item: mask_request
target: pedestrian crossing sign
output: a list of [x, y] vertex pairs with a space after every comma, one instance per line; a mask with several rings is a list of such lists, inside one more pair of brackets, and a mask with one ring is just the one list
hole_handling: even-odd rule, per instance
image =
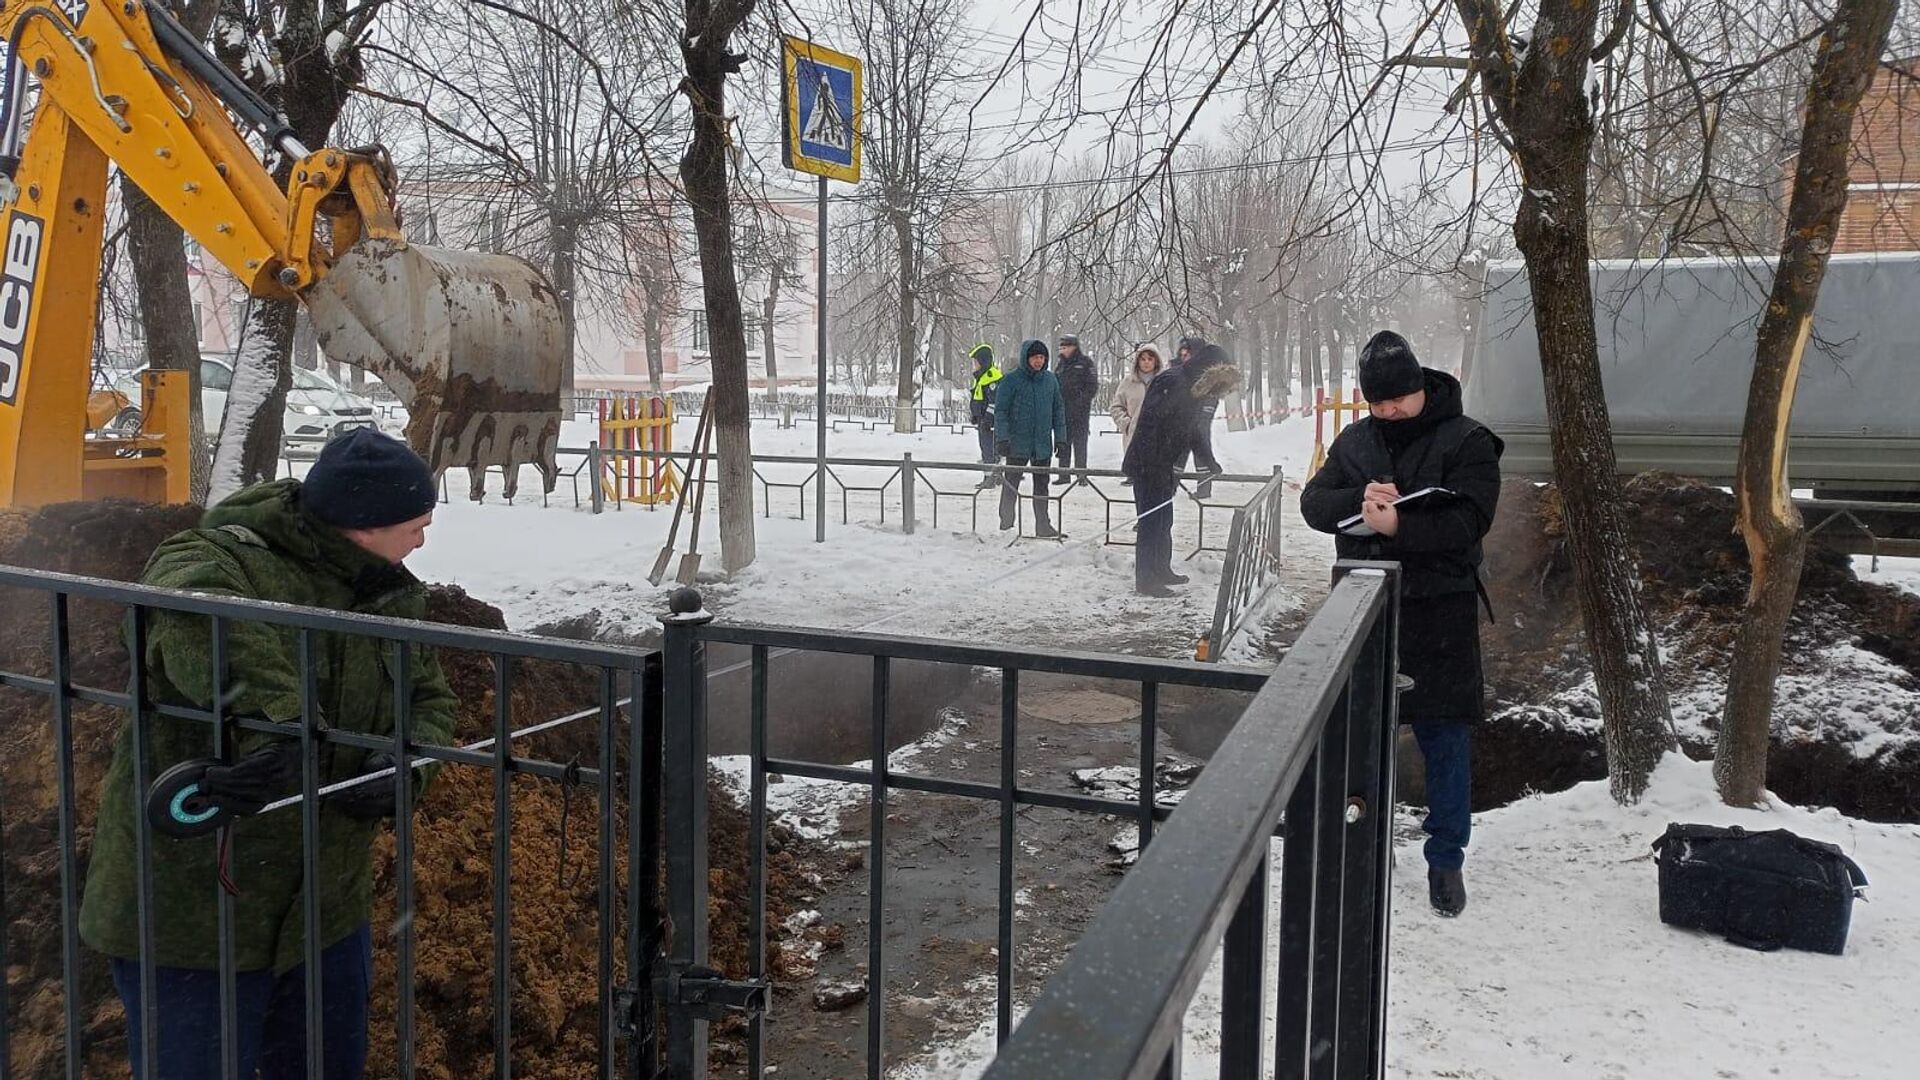
[[861, 62], [855, 58], [789, 35], [783, 42], [783, 157], [787, 167], [856, 184], [859, 180], [861, 155], [859, 106], [862, 88]]

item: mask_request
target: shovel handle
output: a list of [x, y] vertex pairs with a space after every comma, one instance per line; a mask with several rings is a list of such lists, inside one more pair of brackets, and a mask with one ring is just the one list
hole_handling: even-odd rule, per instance
[[[663, 548], [663, 555], [669, 554], [674, 547], [680, 522], [686, 506], [688, 487], [686, 480], [690, 479], [692, 471], [690, 467], [683, 475], [683, 480], [677, 497], [675, 510], [668, 537]], [[693, 453], [697, 456], [706, 431], [709, 427], [711, 387], [703, 399], [702, 411], [697, 420], [693, 443]]]
[[[709, 423], [704, 433], [705, 441], [696, 447], [695, 452], [698, 456], [699, 470], [698, 490], [695, 495], [693, 516], [690, 529], [689, 554], [694, 556], [698, 551], [700, 534], [699, 527], [702, 516], [705, 491], [708, 474], [709, 455], [715, 425]], [[703, 405], [703, 420], [706, 413]]]

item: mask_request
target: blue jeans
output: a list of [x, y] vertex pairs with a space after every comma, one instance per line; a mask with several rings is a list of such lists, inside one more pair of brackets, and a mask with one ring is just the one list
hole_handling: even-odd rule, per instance
[[[238, 1075], [249, 1080], [301, 1080], [306, 1074], [304, 965], [277, 977], [270, 971], [239, 972], [235, 975]], [[221, 1077], [219, 976], [216, 971], [161, 967], [155, 971], [159, 1021], [157, 1080], [217, 1080]], [[329, 1080], [360, 1080], [365, 1069], [371, 966], [370, 928], [363, 923], [352, 935], [322, 951], [322, 1076]], [[115, 958], [111, 964], [113, 982], [127, 1012], [129, 1053], [135, 1077], [139, 1077], [142, 1044], [139, 963]]]
[[1471, 761], [1469, 723], [1457, 721], [1419, 721], [1411, 724], [1424, 759], [1428, 811], [1423, 827], [1428, 836], [1423, 850], [1430, 868], [1442, 870], [1458, 870], [1462, 868], [1471, 830], [1470, 807]]

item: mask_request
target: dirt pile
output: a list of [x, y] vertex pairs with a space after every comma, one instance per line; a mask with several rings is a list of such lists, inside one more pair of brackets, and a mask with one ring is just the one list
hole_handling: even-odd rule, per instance
[[[0, 848], [3, 852], [8, 1000], [15, 1013], [0, 1019], [8, 1027], [14, 1075], [34, 1080], [65, 1075], [58, 783], [51, 710], [44, 696], [0, 689], [0, 761], [7, 762], [0, 797]], [[124, 581], [136, 579], [153, 549], [169, 535], [198, 523], [198, 508], [109, 501], [51, 506], [37, 511], [0, 510], [0, 564]], [[77, 598], [70, 603], [69, 662], [74, 683], [121, 692], [128, 680], [122, 607]], [[76, 834], [81, 869], [91, 844], [94, 810], [121, 716], [114, 709], [78, 703], [72, 717]], [[42, 676], [51, 674], [49, 594], [0, 588], [0, 670]], [[88, 1076], [110, 1076], [124, 1059], [124, 1030], [104, 959], [82, 950], [79, 984]]]
[[[563, 1078], [595, 1075], [598, 1037], [598, 807], [593, 788], [516, 775], [512, 783], [511, 907], [515, 1068], [522, 1075]], [[492, 1072], [492, 905], [493, 781], [488, 769], [444, 768], [417, 813], [415, 833], [417, 1058], [423, 1078], [482, 1076]], [[64, 1075], [56, 760], [46, 699], [18, 691], [0, 691], [0, 754], [8, 763], [0, 816], [4, 821], [6, 949], [12, 1074], [29, 1080]], [[122, 580], [135, 580], [159, 541], [198, 522], [195, 508], [94, 502], [0, 514], [0, 563]], [[746, 819], [718, 779], [712, 780], [710, 916], [713, 962], [732, 977], [744, 976], [748, 944], [745, 894]], [[375, 978], [369, 1075], [394, 1074], [393, 838], [389, 832], [376, 847]], [[559, 663], [515, 661], [510, 718], [516, 727], [598, 706], [599, 674]], [[71, 613], [72, 666], [76, 682], [119, 691], [128, 679], [120, 608], [75, 600]], [[81, 704], [74, 714], [78, 865], [84, 870], [101, 782], [122, 717], [116, 710]], [[88, 1076], [126, 1076], [123, 1019], [102, 959], [83, 950], [81, 993]], [[443, 649], [439, 656], [460, 702], [456, 738], [463, 743], [489, 737], [494, 727], [494, 661], [485, 654]], [[0, 669], [39, 675], [48, 673], [48, 601], [0, 595]], [[806, 891], [802, 843], [778, 828], [769, 835], [768, 923], [779, 927]], [[515, 755], [598, 766], [599, 723], [591, 718], [513, 744]], [[505, 630], [502, 613], [454, 588], [430, 589], [429, 619], [463, 626]], [[625, 920], [627, 867], [624, 789], [616, 807], [616, 909]], [[785, 970], [777, 947], [768, 956], [776, 977]], [[625, 718], [617, 769], [626, 776]], [[618, 948], [616, 978], [625, 979], [625, 948]]]
[[[1785, 646], [1775, 714], [1769, 786], [1791, 802], [1836, 806], [1849, 814], [1884, 820], [1920, 820], [1920, 719], [1888, 705], [1920, 694], [1920, 598], [1855, 577], [1849, 556], [1816, 535], [1810, 545]], [[1593, 693], [1561, 503], [1554, 488], [1510, 481], [1503, 489], [1500, 511], [1485, 544], [1487, 577], [1496, 619], [1483, 635], [1492, 717], [1476, 736], [1476, 805], [1498, 805], [1531, 790], [1555, 790], [1605, 774], [1598, 701]], [[1709, 757], [1724, 698], [1726, 669], [1750, 577], [1743, 541], [1734, 530], [1734, 499], [1725, 491], [1672, 475], [1651, 473], [1633, 478], [1626, 486], [1629, 531], [1641, 562], [1643, 593], [1661, 639], [1681, 742], [1692, 757]]]

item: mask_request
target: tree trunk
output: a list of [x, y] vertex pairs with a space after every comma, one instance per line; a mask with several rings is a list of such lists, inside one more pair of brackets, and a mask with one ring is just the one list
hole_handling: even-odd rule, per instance
[[779, 382], [777, 362], [777, 348], [775, 337], [776, 314], [778, 301], [779, 275], [776, 271], [762, 304], [762, 327], [763, 347], [767, 384], [767, 397], [770, 402], [777, 403], [779, 399]]
[[[285, 399], [291, 384], [290, 366], [298, 302], [291, 300], [255, 300], [249, 309], [212, 472], [209, 498], [215, 502], [244, 486], [272, 479], [276, 475], [283, 438]], [[313, 0], [285, 5], [274, 46], [284, 60], [279, 83], [265, 84], [255, 78], [255, 89], [285, 112], [296, 135], [310, 149], [325, 146], [358, 72], [358, 56], [354, 49], [327, 49], [318, 6]], [[248, 78], [247, 44], [222, 38], [214, 43], [219, 58], [240, 77]], [[220, 7], [235, 25], [249, 25], [248, 5], [242, 0], [220, 0]], [[273, 173], [276, 185], [284, 188], [292, 163], [283, 158]]]
[[[207, 505], [213, 449], [201, 397], [198, 328], [194, 323], [183, 230], [123, 173], [120, 187], [127, 217], [128, 241], [147, 362], [152, 369], [188, 372], [190, 409], [189, 418], [189, 499], [196, 504]], [[221, 418], [213, 417], [216, 430]]]
[[1316, 355], [1318, 347], [1312, 308], [1303, 305], [1299, 323], [1298, 346], [1298, 357], [1299, 379], [1304, 397], [1310, 402], [1319, 386]]
[[1675, 745], [1663, 665], [1640, 592], [1637, 561], [1622, 515], [1623, 500], [1598, 358], [1591, 284], [1587, 184], [1594, 128], [1583, 86], [1600, 5], [1584, 0], [1542, 0], [1532, 37], [1541, 46], [1519, 52], [1500, 32], [1499, 8], [1488, 0], [1458, 0], [1498, 116], [1508, 130], [1524, 182], [1514, 228], [1531, 286], [1557, 486], [1563, 502], [1585, 633], [1602, 707], [1612, 796], [1622, 804], [1638, 802], [1660, 757]]
[[1287, 305], [1277, 303], [1273, 310], [1274, 324], [1272, 337], [1273, 347], [1269, 371], [1269, 412], [1276, 423], [1285, 421], [1290, 414], [1293, 373], [1289, 350], [1291, 330]]
[[730, 37], [753, 7], [751, 0], [712, 4], [689, 0], [689, 25], [681, 46], [688, 74], [681, 87], [692, 107], [692, 137], [679, 167], [696, 232], [709, 337], [713, 380], [712, 407], [717, 449], [719, 522], [723, 567], [732, 574], [754, 563], [756, 556], [752, 501], [753, 470], [748, 405], [749, 394], [743, 316], [734, 255], [727, 158], [729, 120], [726, 113], [725, 80], [742, 60], [728, 51]]
[[1260, 424], [1266, 420], [1265, 385], [1266, 348], [1265, 319], [1255, 314], [1251, 319], [1249, 328], [1247, 358], [1249, 369], [1247, 381], [1248, 420], [1252, 424]]
[[649, 381], [652, 394], [664, 393], [664, 330], [659, 306], [649, 302], [644, 316], [643, 335]]
[[291, 383], [291, 355], [298, 304], [294, 300], [254, 300], [238, 333], [240, 341], [210, 479], [209, 501], [216, 504], [245, 487], [276, 478], [283, 443], [285, 402]]
[[1730, 805], [1757, 806], [1764, 796], [1774, 691], [1784, 637], [1799, 584], [1807, 540], [1802, 520], [1791, 498], [1786, 468], [1788, 427], [1818, 297], [1832, 245], [1847, 203], [1852, 132], [1857, 107], [1876, 71], [1898, 0], [1840, 0], [1820, 44], [1805, 102], [1802, 136], [1780, 259], [1759, 330], [1735, 482], [1738, 527], [1746, 543], [1752, 579], [1730, 662], [1727, 701], [1717, 741], [1714, 775], [1722, 799]]
[[574, 354], [577, 296], [578, 228], [564, 207], [550, 216], [552, 286], [559, 301], [568, 348], [562, 369], [559, 395], [564, 415], [573, 416], [573, 398], [575, 391], [577, 358]]
[[1345, 399], [1345, 351], [1352, 339], [1351, 323], [1336, 308], [1328, 311], [1327, 358], [1326, 379], [1330, 396], [1337, 400]]
[[1031, 253], [1036, 263], [1032, 321], [1036, 331], [1033, 336], [1048, 343], [1049, 349], [1053, 348], [1055, 329], [1052, 316], [1056, 308], [1048, 294], [1047, 279], [1047, 262], [1049, 255], [1046, 246], [1050, 229], [1051, 201], [1050, 189], [1043, 189], [1038, 231]]
[[911, 221], [904, 213], [896, 212], [889, 215], [896, 241], [898, 318], [896, 330], [896, 384], [894, 428], [896, 433], [912, 433], [918, 430], [915, 400], [917, 393], [916, 366], [918, 345], [915, 279], [917, 274], [915, 241]]

